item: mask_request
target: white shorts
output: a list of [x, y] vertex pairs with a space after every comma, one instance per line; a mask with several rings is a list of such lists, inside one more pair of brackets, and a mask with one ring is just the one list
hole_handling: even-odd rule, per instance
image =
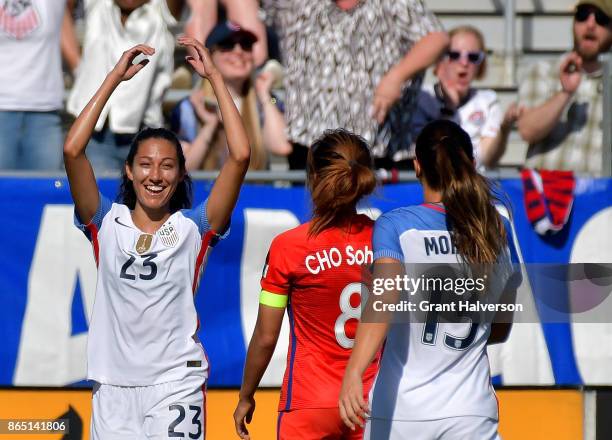
[[134, 440], [180, 438], [199, 440], [205, 440], [206, 417], [205, 408], [206, 392], [203, 377], [192, 376], [182, 381], [170, 382], [150, 386], [124, 387], [95, 383], [93, 389], [91, 431], [90, 436], [91, 440]]
[[371, 419], [367, 421], [364, 433], [364, 440], [477, 440], [501, 440], [497, 432], [498, 424], [496, 420], [487, 417], [471, 416], [463, 416], [424, 421], [404, 421], [376, 419]]

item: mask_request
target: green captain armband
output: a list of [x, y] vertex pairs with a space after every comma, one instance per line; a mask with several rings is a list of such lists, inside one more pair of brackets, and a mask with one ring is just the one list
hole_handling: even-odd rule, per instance
[[262, 290], [260, 296], [259, 303], [268, 306], [278, 308], [285, 308], [287, 304], [288, 300], [288, 296], [286, 295], [277, 294]]

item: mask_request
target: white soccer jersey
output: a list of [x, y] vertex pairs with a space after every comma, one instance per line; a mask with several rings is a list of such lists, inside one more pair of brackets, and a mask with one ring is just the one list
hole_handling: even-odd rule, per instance
[[[378, 376], [370, 395], [372, 418], [405, 421], [422, 421], [461, 416], [482, 416], [498, 420], [498, 411], [496, 397], [490, 381], [489, 365], [486, 352], [486, 343], [491, 331], [490, 322], [433, 322], [423, 319], [424, 314], [416, 315], [411, 312], [409, 320], [391, 325], [386, 340]], [[418, 206], [396, 209], [381, 216], [376, 223], [373, 237], [374, 259], [389, 257], [404, 262], [409, 273], [411, 263], [458, 263], [458, 257], [446, 225], [446, 215], [442, 205], [425, 204]], [[510, 227], [506, 225], [509, 246], [500, 261], [505, 274], [497, 278], [497, 287], [506, 285], [511, 277], [513, 283], [520, 283], [520, 276], [514, 274], [510, 261], [517, 261], [511, 236]], [[490, 289], [499, 292], [500, 288]]]
[[145, 234], [134, 225], [129, 208], [121, 204], [111, 203], [100, 194], [100, 205], [92, 221], [87, 226], [75, 221], [92, 243], [98, 268], [96, 292], [88, 338], [88, 379], [105, 384], [124, 386], [144, 386], [179, 380], [191, 375], [199, 375], [206, 379], [208, 372], [208, 360], [196, 334], [199, 324], [194, 303], [194, 296], [208, 253], [219, 237], [210, 229], [206, 215], [206, 201], [191, 210], [185, 210], [174, 212], [155, 234]]

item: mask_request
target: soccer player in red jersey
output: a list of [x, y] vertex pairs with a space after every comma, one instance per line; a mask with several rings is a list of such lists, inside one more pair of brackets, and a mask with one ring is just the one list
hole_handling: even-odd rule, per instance
[[[373, 263], [372, 240], [373, 221], [366, 216], [357, 214], [356, 206], [360, 199], [373, 191], [376, 185], [369, 148], [363, 139], [345, 130], [326, 131], [310, 148], [307, 165], [307, 182], [312, 195], [314, 211], [312, 220], [277, 236], [271, 244], [261, 282], [262, 288], [257, 322], [248, 350], [239, 402], [234, 414], [237, 434], [243, 439], [250, 439], [246, 424], [251, 422], [255, 406], [254, 394], [274, 352], [286, 308], [291, 330], [286, 370], [281, 391], [277, 429], [277, 439], [362, 439], [362, 430], [352, 431], [343, 424], [339, 414], [338, 399], [344, 371], [349, 358], [360, 313], [360, 294], [366, 289], [362, 282], [362, 265]], [[378, 362], [376, 357], [364, 376], [364, 396], [368, 393], [377, 370]]]

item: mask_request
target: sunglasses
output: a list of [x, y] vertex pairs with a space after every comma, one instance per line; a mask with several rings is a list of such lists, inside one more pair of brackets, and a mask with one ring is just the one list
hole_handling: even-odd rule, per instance
[[219, 42], [216, 46], [216, 48], [223, 52], [229, 52], [234, 50], [235, 46], [239, 45], [243, 51], [251, 52], [253, 47], [254, 43], [251, 39], [245, 38], [230, 39], [232, 38]]
[[581, 5], [576, 8], [574, 18], [576, 22], [583, 22], [589, 19], [591, 14], [595, 14], [595, 20], [598, 25], [603, 27], [607, 27], [610, 24], [611, 18], [598, 8], [593, 6], [585, 5]]
[[483, 51], [473, 52], [462, 51], [458, 51], [448, 50], [446, 56], [452, 61], [457, 61], [463, 58], [463, 57], [467, 57], [467, 60], [471, 63], [475, 65], [480, 65], [483, 61], [485, 57], [485, 53]]

